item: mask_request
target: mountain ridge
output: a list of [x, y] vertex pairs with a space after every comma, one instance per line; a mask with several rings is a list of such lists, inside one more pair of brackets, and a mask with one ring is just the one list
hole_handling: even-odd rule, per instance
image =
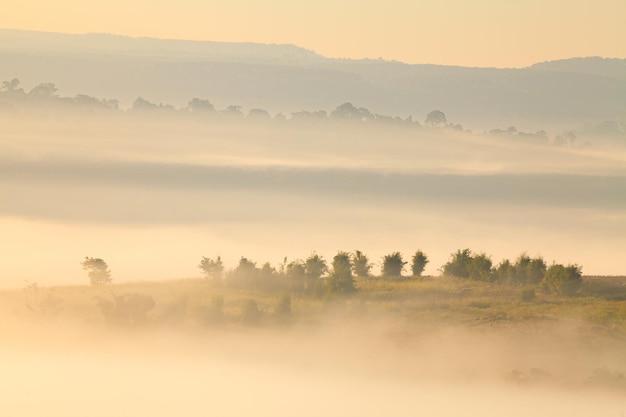
[[524, 68], [491, 68], [412, 64], [384, 60], [327, 58], [298, 46], [136, 38], [107, 34], [75, 35], [0, 29], [0, 80], [18, 78], [27, 89], [43, 82], [53, 82], [65, 95], [86, 94], [98, 97], [119, 99], [122, 106], [129, 107], [137, 97], [182, 107], [193, 97], [208, 98], [218, 107], [237, 105], [247, 108], [262, 108], [274, 113], [290, 113], [299, 111], [332, 110], [340, 103], [349, 102], [377, 113], [422, 118], [433, 109], [443, 110], [452, 121], [473, 129], [515, 126], [524, 130], [557, 129], [610, 120], [626, 121], [626, 59], [589, 57], [543, 62]]

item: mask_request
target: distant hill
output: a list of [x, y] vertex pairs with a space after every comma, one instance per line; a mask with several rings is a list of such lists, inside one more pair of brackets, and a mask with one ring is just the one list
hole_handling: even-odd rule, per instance
[[76, 35], [9, 30], [0, 30], [0, 80], [18, 78], [27, 89], [43, 82], [54, 82], [63, 95], [87, 94], [98, 97], [119, 99], [122, 106], [127, 108], [139, 96], [151, 101], [183, 106], [193, 97], [208, 98], [220, 109], [232, 104], [250, 108], [263, 108], [273, 113], [282, 112], [287, 114], [303, 110], [331, 110], [343, 102], [350, 102], [378, 113], [405, 117], [411, 115], [421, 122], [430, 110], [439, 109], [446, 113], [450, 121], [475, 129], [515, 126], [522, 129], [568, 128], [586, 123], [626, 119], [626, 59], [579, 58], [542, 63], [523, 69], [471, 68], [430, 65], [415, 65], [379, 60], [346, 60], [328, 59], [308, 50], [291, 45], [272, 45], [135, 38], [103, 34]]

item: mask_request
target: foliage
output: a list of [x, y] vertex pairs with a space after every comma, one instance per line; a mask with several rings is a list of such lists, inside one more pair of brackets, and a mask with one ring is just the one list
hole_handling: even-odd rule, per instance
[[256, 268], [256, 263], [251, 261], [245, 257], [241, 257], [238, 265], [230, 274], [228, 282], [234, 286], [242, 288], [259, 289], [260, 279], [259, 281], [260, 269]]
[[209, 100], [197, 98], [194, 98], [188, 102], [188, 108], [193, 112], [214, 112], [215, 110], [214, 106]]
[[425, 120], [425, 124], [430, 126], [433, 127], [441, 126], [445, 125], [447, 121], [445, 115], [442, 111], [438, 110], [434, 110], [429, 113], [428, 114]]
[[475, 280], [489, 281], [493, 278], [492, 271], [492, 267], [493, 265], [490, 257], [484, 253], [480, 253], [472, 256], [469, 264], [467, 269], [469, 274], [469, 278]]
[[522, 284], [539, 284], [544, 277], [547, 269], [545, 262], [541, 257], [531, 258], [523, 252], [518, 258], [515, 265], [516, 282]]
[[493, 278], [492, 262], [490, 257], [484, 253], [473, 255], [470, 249], [464, 249], [452, 254], [451, 255], [450, 261], [443, 266], [443, 271], [444, 275], [454, 276], [460, 278], [485, 281], [489, 281]]
[[421, 276], [425, 268], [429, 261], [426, 255], [421, 250], [417, 250], [412, 259], [412, 263], [411, 267], [413, 276]]
[[459, 250], [456, 253], [452, 254], [450, 260], [443, 267], [443, 271], [444, 275], [452, 276], [460, 278], [469, 278], [469, 272], [468, 267], [472, 259], [472, 255], [470, 249], [465, 249]]
[[360, 251], [356, 250], [353, 254], [352, 257], [353, 273], [358, 277], [369, 277], [372, 266], [370, 262], [368, 257]]
[[582, 274], [581, 267], [577, 265], [572, 265], [564, 266], [560, 264], [552, 264], [547, 270], [545, 276], [542, 281], [542, 286], [551, 292], [567, 296], [572, 296], [576, 294], [580, 288], [582, 283]]
[[219, 256], [214, 260], [210, 258], [203, 257], [198, 267], [198, 268], [202, 270], [208, 280], [209, 279], [216, 281], [219, 280], [223, 277], [224, 268], [220, 257]]
[[292, 291], [297, 292], [304, 292], [306, 288], [307, 282], [307, 277], [305, 264], [300, 260], [295, 260], [286, 265], [285, 272], [289, 287]]
[[131, 293], [125, 293], [120, 295], [112, 294], [112, 299], [107, 299], [100, 297], [96, 297], [96, 303], [105, 319], [108, 324], [130, 326], [142, 325], [148, 322], [147, 313], [154, 308], [155, 302], [152, 296], [147, 294]]
[[383, 257], [382, 275], [389, 277], [400, 277], [403, 269], [407, 262], [404, 262], [402, 256], [400, 252], [394, 252]]
[[306, 260], [304, 265], [305, 269], [305, 273], [309, 280], [317, 280], [321, 278], [324, 274], [328, 272], [328, 267], [326, 261], [319, 255], [313, 252]]
[[332, 266], [333, 270], [328, 279], [328, 289], [329, 293], [346, 294], [352, 293], [356, 291], [354, 284], [354, 279], [352, 273], [352, 266], [350, 254], [346, 252], [340, 251], [334, 256]]
[[97, 285], [110, 283], [112, 281], [111, 274], [105, 261], [99, 258], [85, 257], [81, 264], [84, 270], [88, 271], [88, 276], [90, 280], [91, 285]]

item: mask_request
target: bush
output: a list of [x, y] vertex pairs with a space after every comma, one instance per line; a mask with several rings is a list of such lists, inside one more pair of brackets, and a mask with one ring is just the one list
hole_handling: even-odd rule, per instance
[[383, 257], [382, 275], [390, 277], [400, 277], [402, 273], [404, 266], [407, 262], [404, 262], [402, 256], [400, 252], [394, 252]]
[[202, 270], [207, 279], [217, 281], [221, 279], [223, 275], [224, 268], [220, 257], [219, 256], [214, 260], [210, 258], [203, 257], [198, 267], [198, 268]]
[[542, 286], [551, 292], [569, 296], [575, 295], [582, 283], [582, 276], [581, 267], [577, 265], [572, 265], [564, 266], [560, 264], [552, 264], [547, 270], [542, 282]]
[[472, 258], [470, 249], [466, 249], [462, 250], [458, 250], [456, 253], [452, 254], [450, 260], [443, 267], [443, 274], [460, 278], [469, 278], [468, 266]]
[[347, 294], [355, 292], [354, 281], [352, 273], [352, 266], [350, 256], [348, 253], [340, 251], [334, 256], [332, 265], [333, 270], [328, 279], [328, 292], [330, 293]]
[[352, 256], [353, 272], [358, 277], [367, 277], [370, 275], [370, 271], [372, 266], [369, 261], [368, 257], [360, 251], [356, 250]]
[[461, 278], [477, 280], [491, 280], [494, 274], [492, 267], [492, 262], [490, 257], [484, 253], [476, 255], [473, 255], [469, 248], [463, 250], [459, 250], [455, 253], [451, 255], [450, 261], [443, 266], [443, 274]]
[[412, 272], [413, 276], [421, 276], [425, 268], [429, 261], [426, 255], [419, 249], [414, 255], [412, 259]]

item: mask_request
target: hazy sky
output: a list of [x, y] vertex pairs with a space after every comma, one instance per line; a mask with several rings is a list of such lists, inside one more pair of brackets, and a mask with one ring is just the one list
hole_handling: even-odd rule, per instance
[[330, 57], [363, 58], [380, 58], [415, 63], [428, 63], [473, 66], [519, 67], [542, 61], [579, 56], [626, 57], [626, 0], [446, 0], [434, 1], [392, 0], [372, 2], [357, 0], [319, 0], [312, 2], [277, 0], [256, 1], [246, 0], [213, 1], [187, 0], [114, 0], [85, 2], [81, 0], [4, 0], [0, 17], [0, 27], [8, 28], [75, 33], [104, 32], [125, 35], [204, 40], [296, 44]]

